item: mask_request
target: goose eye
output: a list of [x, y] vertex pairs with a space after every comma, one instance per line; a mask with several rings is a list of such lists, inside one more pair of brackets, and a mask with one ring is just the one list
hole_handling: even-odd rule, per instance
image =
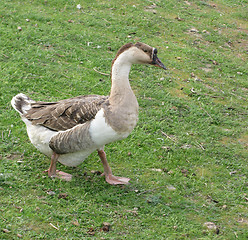
[[146, 49], [143, 50], [145, 53], [148, 52]]

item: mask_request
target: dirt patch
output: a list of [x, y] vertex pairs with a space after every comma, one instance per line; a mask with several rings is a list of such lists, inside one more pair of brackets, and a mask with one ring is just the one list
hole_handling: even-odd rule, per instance
[[6, 156], [6, 158], [10, 160], [16, 160], [22, 158], [22, 155], [19, 153], [13, 153]]
[[234, 144], [238, 144], [236, 143], [244, 145], [245, 148], [248, 148], [248, 135], [242, 135], [239, 139], [235, 139], [228, 137], [223, 137], [220, 141], [223, 145]]
[[207, 73], [212, 72], [213, 72], [213, 68], [212, 70], [211, 67], [202, 67], [199, 69], [201, 69], [205, 72]]
[[238, 139], [238, 142], [243, 145], [247, 148], [248, 148], [248, 134], [242, 136], [240, 136], [242, 137]]
[[188, 95], [187, 95], [182, 91], [184, 90], [178, 89], [171, 89], [173, 90], [169, 90], [170, 94], [174, 96], [176, 96], [180, 98], [188, 99]]
[[242, 218], [240, 219], [238, 219], [237, 222], [241, 224], [248, 225], [248, 219]]

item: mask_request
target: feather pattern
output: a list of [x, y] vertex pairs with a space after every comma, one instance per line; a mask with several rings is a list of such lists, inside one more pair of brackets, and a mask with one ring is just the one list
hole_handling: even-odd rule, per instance
[[85, 96], [81, 96], [73, 98], [63, 100], [56, 102], [35, 102], [31, 104], [31, 107], [24, 116], [26, 118], [31, 121], [33, 125], [41, 125], [54, 131], [64, 131], [72, 128], [79, 124], [82, 124], [93, 119], [102, 106], [108, 104], [108, 96], [90, 95]]

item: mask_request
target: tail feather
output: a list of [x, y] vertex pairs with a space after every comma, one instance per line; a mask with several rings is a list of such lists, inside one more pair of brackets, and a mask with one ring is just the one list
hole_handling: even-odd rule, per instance
[[36, 102], [34, 101], [24, 94], [20, 93], [16, 95], [16, 96], [12, 98], [11, 103], [13, 108], [22, 115], [26, 113], [27, 113], [27, 112], [31, 107], [31, 103], [32, 103]]

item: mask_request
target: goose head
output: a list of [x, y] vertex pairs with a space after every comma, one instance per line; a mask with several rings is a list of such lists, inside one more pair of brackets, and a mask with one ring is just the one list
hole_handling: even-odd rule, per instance
[[144, 43], [138, 42], [134, 44], [133, 43], [129, 43], [121, 47], [117, 53], [117, 54], [113, 62], [114, 63], [117, 59], [121, 59], [127, 63], [134, 64], [148, 64], [156, 66], [162, 68], [166, 70], [166, 68], [164, 65], [157, 56], [157, 49], [150, 46]]

